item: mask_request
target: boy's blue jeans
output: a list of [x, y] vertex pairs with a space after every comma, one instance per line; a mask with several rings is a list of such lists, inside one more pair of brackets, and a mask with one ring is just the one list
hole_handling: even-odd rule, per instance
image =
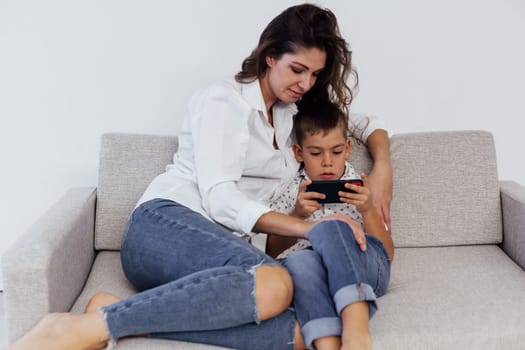
[[[290, 308], [271, 320], [259, 321], [254, 293], [254, 269], [261, 264], [276, 265], [275, 261], [250, 244], [235, 236], [231, 232], [183, 206], [169, 200], [155, 199], [138, 206], [130, 218], [121, 249], [122, 265], [127, 278], [140, 292], [135, 295], [103, 308], [104, 314], [112, 342], [124, 336], [147, 333], [150, 337], [172, 339], [223, 346], [238, 349], [294, 349], [295, 312]], [[298, 319], [304, 331], [309, 332], [307, 326], [320, 315], [324, 318], [338, 318], [334, 305], [341, 305], [352, 300], [344, 291], [340, 303], [330, 304], [331, 295], [320, 291], [324, 281], [335, 288], [345, 281], [321, 275], [312, 270], [304, 271], [311, 277], [297, 278], [302, 261], [311, 265], [313, 258], [301, 258], [311, 253], [299, 252], [287, 259], [286, 264], [295, 280], [295, 293], [294, 300]], [[344, 223], [328, 221], [316, 225], [310, 234], [315, 249], [322, 249], [320, 256], [333, 249], [336, 244], [324, 244], [323, 232], [337, 228], [340, 236], [348, 236], [348, 246], [356, 246], [351, 229]], [[376, 300], [365, 294], [358, 294], [358, 300]], [[349, 288], [359, 283], [366, 284], [366, 279], [349, 282]], [[369, 255], [374, 251], [368, 242], [368, 251], [357, 255]], [[345, 274], [358, 277], [368, 272], [364, 271]], [[336, 254], [343, 254], [345, 250], [335, 249]], [[308, 290], [307, 294], [296, 292], [303, 289]], [[340, 260], [335, 254], [331, 260]]]
[[310, 231], [308, 239], [312, 244], [312, 248], [292, 253], [283, 263], [292, 276], [294, 284], [294, 297], [293, 301], [297, 319], [300, 324], [305, 344], [311, 348], [314, 340], [326, 336], [340, 336], [342, 332], [340, 313], [346, 306], [359, 301], [368, 301], [369, 314], [371, 318], [377, 310], [376, 298], [382, 296], [386, 291], [390, 277], [390, 264], [384, 245], [376, 238], [367, 234], [367, 247], [366, 252], [362, 252], [356, 242], [351, 228], [345, 222], [332, 220], [319, 223]]

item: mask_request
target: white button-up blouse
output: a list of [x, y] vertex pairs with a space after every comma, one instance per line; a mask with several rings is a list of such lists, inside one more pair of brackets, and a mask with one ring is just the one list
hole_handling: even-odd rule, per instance
[[[165, 172], [154, 179], [140, 199], [138, 204], [154, 198], [162, 198], [175, 201], [223, 225], [241, 235], [248, 235], [259, 218], [270, 210], [268, 203], [278, 198], [284, 189], [297, 173], [299, 166], [293, 155], [291, 136], [293, 117], [297, 110], [295, 104], [277, 103], [272, 107], [274, 126], [269, 123], [259, 81], [243, 84], [236, 82], [232, 79], [218, 82], [195, 94], [190, 101], [188, 111], [179, 135], [179, 145], [172, 164], [168, 165]], [[362, 116], [356, 119], [352, 116], [353, 121], [357, 126], [368, 124], [365, 133], [357, 133], [364, 141], [379, 125], [377, 120], [371, 118], [369, 123], [362, 120], [368, 117]], [[279, 150], [273, 147], [274, 133]]]

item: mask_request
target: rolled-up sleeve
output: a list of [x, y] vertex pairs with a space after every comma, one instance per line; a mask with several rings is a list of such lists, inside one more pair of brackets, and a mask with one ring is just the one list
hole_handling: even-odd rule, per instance
[[193, 100], [189, 111], [194, 114], [192, 125], [192, 130], [194, 149], [194, 158], [197, 181], [203, 208], [212, 219], [236, 232], [243, 234], [250, 234], [259, 217], [270, 210], [267, 206], [249, 198], [243, 192], [238, 189], [237, 184], [243, 174], [250, 135], [248, 126], [251, 114], [254, 110], [234, 91], [221, 90], [208, 92], [199, 98]]
[[237, 189], [235, 183], [231, 182], [225, 182], [214, 186], [209, 190], [207, 196], [203, 198], [206, 203], [205, 208], [213, 219], [239, 233], [247, 235], [251, 235], [255, 224], [260, 217], [272, 209], [263, 204], [249, 199], [241, 192]]
[[350, 129], [354, 136], [360, 140], [365, 143], [370, 135], [375, 131], [380, 129], [385, 130], [388, 134], [387, 126], [385, 121], [372, 114], [350, 113], [349, 121]]

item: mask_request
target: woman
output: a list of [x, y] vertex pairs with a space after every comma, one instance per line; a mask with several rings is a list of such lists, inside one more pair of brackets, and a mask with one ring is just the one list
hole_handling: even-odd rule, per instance
[[[118, 302], [108, 294], [94, 297], [83, 315], [55, 314], [48, 316], [31, 332], [14, 345], [12, 349], [44, 348], [49, 349], [98, 349], [125, 336], [147, 334], [151, 337], [176, 339], [221, 345], [239, 349], [304, 349], [302, 337], [293, 312], [288, 309], [293, 295], [293, 285], [289, 273], [271, 258], [245, 242], [252, 232], [264, 232], [283, 236], [306, 238], [313, 224], [321, 226], [326, 222], [312, 223], [271, 211], [267, 205], [280, 191], [297, 170], [289, 138], [297, 102], [318, 99], [330, 99], [344, 109], [350, 104], [352, 96], [346, 80], [351, 70], [350, 52], [340, 35], [335, 17], [331, 12], [312, 5], [305, 4], [289, 8], [272, 20], [262, 34], [258, 46], [244, 62], [234, 81], [220, 82], [209, 87], [193, 98], [179, 137], [179, 149], [171, 166], [151, 183], [131, 216], [121, 248], [122, 265], [127, 277], [141, 293]], [[376, 159], [375, 173], [389, 178], [388, 141], [382, 131], [367, 138]], [[367, 249], [362, 229], [350, 230], [361, 250]], [[384, 160], [386, 167], [378, 167]]]

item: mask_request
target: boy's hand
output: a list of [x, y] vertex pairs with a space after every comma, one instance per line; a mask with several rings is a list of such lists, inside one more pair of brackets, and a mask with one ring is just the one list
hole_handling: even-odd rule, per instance
[[310, 216], [314, 212], [320, 208], [320, 203], [315, 199], [324, 199], [325, 195], [320, 193], [314, 192], [306, 192], [306, 186], [311, 184], [312, 180], [304, 180], [300, 183], [295, 207], [291, 215], [297, 217], [302, 218], [306, 218]]
[[370, 193], [368, 177], [362, 172], [361, 177], [363, 182], [363, 186], [355, 185], [349, 183], [345, 184], [345, 188], [357, 192], [353, 193], [344, 191], [339, 191], [338, 193], [342, 202], [347, 203], [354, 205], [359, 212], [363, 215], [369, 210], [374, 209], [371, 192]]

